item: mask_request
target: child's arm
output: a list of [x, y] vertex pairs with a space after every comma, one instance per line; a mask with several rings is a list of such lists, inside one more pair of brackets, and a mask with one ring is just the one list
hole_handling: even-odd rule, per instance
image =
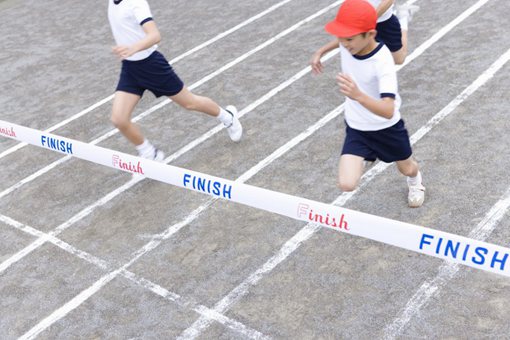
[[376, 8], [377, 14], [378, 18], [379, 17], [387, 11], [390, 7], [390, 6], [394, 4], [394, 0], [382, 0], [378, 7]]
[[143, 24], [143, 29], [146, 34], [145, 37], [134, 44], [130, 46], [117, 46], [113, 47], [113, 52], [122, 59], [125, 59], [138, 52], [146, 49], [160, 42], [161, 36], [159, 31], [154, 21], [152, 20]]
[[359, 89], [355, 82], [348, 75], [339, 73], [337, 76], [337, 82], [340, 87], [340, 92], [345, 95], [351, 99], [359, 102], [363, 106], [367, 109], [375, 114], [383, 117], [388, 119], [392, 118], [394, 113], [395, 107], [393, 98], [387, 97], [380, 99], [376, 99], [371, 97], [359, 90]]
[[339, 47], [339, 41], [340, 40], [336, 39], [332, 41], [325, 45], [320, 48], [314, 53], [310, 62], [312, 70], [314, 74], [318, 74], [322, 73], [323, 69], [323, 66], [320, 60], [323, 55]]

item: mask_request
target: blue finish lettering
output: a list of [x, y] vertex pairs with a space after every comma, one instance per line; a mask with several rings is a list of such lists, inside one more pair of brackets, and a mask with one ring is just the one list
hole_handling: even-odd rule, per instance
[[222, 184], [218, 182], [214, 182], [213, 185], [213, 189], [212, 193], [217, 196], [219, 196], [221, 192], [220, 189], [221, 185]]
[[440, 237], [429, 234], [422, 234], [419, 245], [419, 249], [428, 252], [434, 251], [439, 257], [453, 259], [466, 264], [467, 265], [488, 266], [490, 260], [490, 267], [504, 272], [507, 261], [510, 256], [510, 253], [504, 253], [481, 246], [476, 245], [461, 241], [453, 240], [444, 237]]
[[44, 147], [58, 151], [65, 152], [63, 153], [73, 154], [73, 149], [72, 151], [73, 144], [69, 142], [63, 141], [65, 140], [60, 140], [42, 135], [41, 138], [41, 145]]
[[488, 249], [481, 247], [477, 247], [475, 250], [475, 255], [476, 253], [477, 257], [473, 256], [472, 259], [473, 263], [477, 264], [482, 265], [485, 263], [485, 255], [489, 254], [488, 253]]
[[440, 249], [443, 239], [444, 238], [440, 238], [439, 237], [438, 242], [436, 249], [436, 254], [439, 254], [440, 253]]
[[229, 199], [233, 198], [232, 197], [232, 185], [224, 184], [218, 181], [214, 181], [208, 178], [205, 178], [190, 174], [184, 174], [183, 179], [183, 186], [187, 188], [191, 187], [192, 189], [217, 196]]
[[[231, 199], [231, 193], [232, 187], [230, 184], [229, 186], [225, 185], [223, 189], [223, 197], [227, 198], [227, 194], [228, 196], [228, 198]], [[228, 190], [227, 188], [228, 186]]]
[[493, 256], [491, 263], [491, 268], [494, 268], [496, 262], [499, 262], [500, 264], [500, 270], [502, 270], [503, 272], [508, 256], [510, 255], [507, 253], [505, 253], [502, 259], [498, 259], [497, 257], [499, 253], [500, 252], [496, 251]]
[[447, 257], [449, 252], [453, 253], [451, 254], [454, 259], [457, 258], [457, 253], [459, 249], [461, 243], [457, 242], [455, 247], [453, 246], [453, 242], [450, 240], [448, 240], [446, 246], [444, 254]]
[[420, 250], [424, 249], [423, 248], [423, 245], [431, 245], [431, 242], [427, 240], [426, 239], [426, 238], [431, 239], [435, 238], [434, 237], [433, 235], [423, 234], [420, 243]]
[[206, 192], [206, 188], [205, 190], [206, 184], [206, 179], [198, 178], [197, 181], [197, 190], [201, 191]]
[[185, 174], [183, 178], [183, 186], [186, 187], [187, 187], [187, 183], [188, 185], [190, 181], [190, 177], [191, 177], [189, 174]]

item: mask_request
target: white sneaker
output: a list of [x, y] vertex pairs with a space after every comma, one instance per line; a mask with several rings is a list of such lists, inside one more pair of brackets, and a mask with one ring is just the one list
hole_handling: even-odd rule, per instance
[[425, 195], [425, 188], [421, 183], [420, 185], [414, 186], [409, 186], [408, 201], [408, 203], [409, 207], [414, 208], [421, 207], [424, 201]]
[[[162, 162], [165, 158], [165, 153], [160, 150], [156, 148], [155, 147], [154, 153], [152, 157], [148, 156], [144, 156], [139, 154], [139, 157], [147, 159], [151, 159], [158, 162]], [[132, 176], [135, 179], [145, 178], [145, 176], [141, 174], [137, 173], [133, 173]]]
[[156, 148], [155, 151], [155, 153], [153, 159], [155, 161], [160, 162], [164, 160], [165, 156], [164, 152]]
[[411, 22], [413, 15], [418, 11], [420, 7], [416, 5], [402, 5], [397, 8], [396, 13], [397, 18], [400, 20], [406, 17], [408, 22]]
[[226, 127], [228, 134], [232, 141], [236, 142], [240, 141], [241, 137], [242, 137], [243, 129], [241, 124], [237, 116], [238, 111], [237, 111], [236, 107], [230, 105], [225, 108], [226, 111], [232, 115], [232, 121], [230, 125]]
[[151, 155], [145, 155], [139, 154], [139, 157], [147, 159], [149, 159], [160, 162], [160, 161], [164, 160], [165, 156], [165, 154], [160, 150], [156, 148], [154, 148], [154, 153]]

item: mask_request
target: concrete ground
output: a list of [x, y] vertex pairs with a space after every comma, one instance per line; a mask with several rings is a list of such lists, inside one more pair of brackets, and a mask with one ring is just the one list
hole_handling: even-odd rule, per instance
[[[82, 339], [166, 339], [170, 338], [229, 339], [260, 338], [291, 339], [437, 339], [510, 338], [509, 279], [360, 238], [323, 229], [301, 238], [304, 223], [227, 201], [213, 201], [204, 195], [149, 180], [134, 183], [128, 174], [77, 159], [63, 159], [60, 154], [0, 138], [0, 338]], [[333, 79], [339, 67], [338, 56], [327, 62], [324, 75], [291, 78], [306, 67], [313, 52], [330, 39], [322, 27], [335, 16], [338, 5], [332, 0], [171, 1], [151, 0], [150, 4], [163, 38], [160, 49], [172, 63], [188, 87], [225, 105], [234, 104], [241, 110], [261, 100], [240, 119], [246, 131], [240, 144], [231, 143], [224, 130], [173, 160], [171, 164], [232, 180], [238, 178], [343, 103]], [[120, 134], [112, 134], [110, 97], [118, 80], [119, 63], [110, 51], [113, 41], [106, 15], [107, 1], [0, 0], [2, 23], [0, 119], [133, 154], [135, 150]], [[407, 208], [405, 180], [393, 165], [367, 183], [344, 205], [348, 208], [466, 236], [479, 225], [497, 202], [509, 197], [510, 125], [508, 118], [510, 65], [505, 63], [492, 78], [466, 98], [413, 146], [428, 191], [423, 208]], [[398, 72], [403, 116], [411, 136], [469, 86], [510, 48], [507, 13], [510, 8], [507, 0], [416, 0], [421, 8], [410, 25], [410, 55], [417, 56]], [[345, 133], [341, 115], [246, 180], [248, 184], [329, 203], [341, 195], [335, 185], [339, 154]], [[153, 109], [161, 100], [147, 93], [134, 113], [146, 135], [170, 157], [218, 124], [203, 114], [188, 112], [172, 103]], [[509, 211], [486, 232], [486, 241], [509, 247]], [[258, 18], [182, 58], [184, 53], [264, 11]], [[281, 92], [269, 93], [280, 85]]]

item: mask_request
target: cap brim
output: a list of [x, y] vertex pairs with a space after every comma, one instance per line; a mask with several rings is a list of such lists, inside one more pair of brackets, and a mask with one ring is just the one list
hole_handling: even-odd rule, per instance
[[325, 29], [328, 33], [337, 37], [350, 37], [354, 36], [363, 32], [358, 29], [350, 27], [347, 26], [337, 22], [338, 21], [331, 21], [325, 25]]

